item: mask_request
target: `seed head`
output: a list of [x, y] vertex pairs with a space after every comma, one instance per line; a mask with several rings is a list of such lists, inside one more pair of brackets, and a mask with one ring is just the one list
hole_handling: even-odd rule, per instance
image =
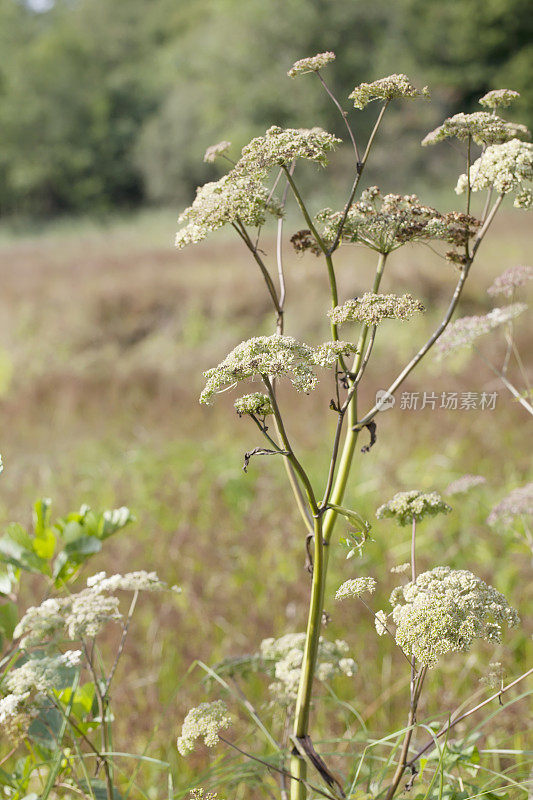
[[371, 102], [375, 100], [381, 100], [388, 101], [401, 98], [408, 99], [413, 99], [421, 97], [428, 98], [429, 94], [428, 86], [420, 90], [416, 89], [405, 74], [393, 74], [370, 83], [362, 83], [353, 90], [348, 98], [353, 100], [355, 109], [363, 109]]
[[311, 57], [301, 59], [295, 62], [290, 69], [287, 74], [289, 77], [293, 78], [299, 75], [317, 71], [336, 59], [335, 53], [331, 52], [323, 52]]
[[415, 490], [398, 493], [389, 501], [378, 508], [376, 514], [377, 519], [388, 518], [395, 518], [400, 527], [412, 523], [413, 518], [418, 522], [427, 517], [434, 516], [440, 513], [448, 513], [452, 510], [450, 506], [444, 502], [439, 494], [435, 492], [427, 493]]

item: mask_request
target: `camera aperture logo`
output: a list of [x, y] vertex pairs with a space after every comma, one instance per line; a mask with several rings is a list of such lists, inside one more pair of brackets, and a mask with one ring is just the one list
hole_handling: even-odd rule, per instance
[[384, 411], [393, 408], [395, 404], [396, 400], [392, 394], [386, 390], [378, 390], [376, 393], [375, 402], [376, 406], [380, 411]]

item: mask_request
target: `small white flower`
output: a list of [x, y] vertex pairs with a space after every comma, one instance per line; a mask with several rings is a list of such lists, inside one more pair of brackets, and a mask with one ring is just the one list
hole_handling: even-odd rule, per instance
[[411, 83], [405, 74], [393, 74], [370, 83], [362, 83], [353, 90], [348, 98], [353, 100], [355, 108], [362, 109], [371, 102], [375, 100], [381, 100], [388, 101], [401, 98], [408, 99], [413, 99], [421, 97], [425, 98], [429, 97], [429, 91], [427, 86], [420, 90], [416, 89]]
[[194, 750], [196, 739], [202, 737], [206, 746], [213, 747], [219, 743], [218, 731], [231, 727], [231, 721], [226, 704], [220, 700], [202, 703], [188, 712], [183, 723], [181, 736], [177, 740], [178, 751], [184, 757]]
[[351, 321], [362, 322], [368, 325], [376, 325], [387, 319], [393, 319], [405, 321], [415, 314], [425, 311], [423, 305], [410, 294], [399, 296], [392, 294], [387, 295], [372, 293], [365, 293], [362, 297], [349, 300], [329, 311], [328, 315], [336, 325]]
[[287, 73], [289, 77], [293, 78], [299, 75], [318, 71], [337, 58], [333, 52], [327, 52], [319, 53], [314, 56], [301, 59], [295, 62]]
[[443, 501], [440, 495], [436, 492], [426, 493], [416, 490], [397, 493], [392, 499], [378, 508], [376, 514], [377, 519], [388, 518], [395, 518], [399, 525], [404, 526], [412, 523], [413, 518], [418, 522], [428, 516], [434, 516], [440, 513], [450, 513], [451, 507]]
[[290, 376], [292, 383], [298, 391], [307, 393], [315, 388], [318, 382], [314, 368], [332, 366], [340, 355], [348, 355], [355, 352], [355, 347], [347, 342], [328, 342], [316, 348], [299, 342], [292, 337], [275, 335], [255, 337], [241, 343], [216, 367], [205, 372], [206, 386], [200, 396], [200, 402], [207, 404], [213, 396], [225, 386], [244, 380], [265, 375], [277, 377]]
[[519, 615], [507, 602], [503, 595], [467, 570], [453, 570], [448, 567], [437, 567], [418, 576], [416, 580], [393, 590], [390, 599], [393, 609], [392, 615], [396, 628], [395, 638], [398, 645], [407, 653], [412, 653], [420, 663], [433, 667], [440, 657], [449, 652], [469, 650], [474, 640], [478, 638], [493, 642], [500, 642], [502, 625], [513, 627], [519, 624]]
[[344, 582], [337, 590], [335, 597], [336, 601], [350, 597], [358, 597], [367, 592], [372, 594], [375, 590], [376, 582], [372, 577], [358, 577], [360, 578], [350, 579]]
[[[479, 159], [474, 162], [470, 168], [470, 182], [471, 190], [475, 192], [492, 187], [500, 194], [515, 193], [514, 207], [527, 208], [533, 206], [533, 194], [532, 190], [533, 174], [533, 145], [513, 137], [511, 140], [501, 144], [495, 144], [488, 147]], [[467, 175], [463, 174], [459, 178], [455, 191], [458, 195], [467, 191], [468, 183]]]
[[507, 107], [520, 97], [519, 92], [507, 89], [500, 89], [490, 91], [480, 98], [479, 103], [480, 105], [491, 108]]
[[222, 141], [208, 147], [205, 152], [203, 161], [206, 163], [213, 163], [217, 157], [224, 155], [229, 149], [231, 147], [231, 143], [228, 141]]

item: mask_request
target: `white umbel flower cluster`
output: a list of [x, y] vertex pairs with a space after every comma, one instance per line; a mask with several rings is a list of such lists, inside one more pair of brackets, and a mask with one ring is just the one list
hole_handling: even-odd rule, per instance
[[492, 145], [507, 142], [519, 135], [529, 136], [529, 132], [526, 126], [506, 121], [496, 115], [484, 111], [469, 113], [459, 113], [447, 119], [438, 127], [426, 135], [422, 142], [422, 146], [433, 145], [449, 138], [455, 137], [462, 141], [466, 141], [470, 138], [479, 145]]
[[[107, 577], [106, 572], [101, 572], [87, 579], [87, 588], [78, 593], [63, 597], [46, 599], [40, 606], [28, 608], [14, 630], [13, 639], [20, 638], [20, 648], [25, 650], [35, 645], [41, 645], [62, 634], [73, 640], [85, 637], [91, 638], [97, 635], [103, 626], [109, 621], [117, 621], [121, 619], [118, 598], [107, 594], [118, 590], [133, 591], [156, 591], [169, 588], [164, 582], [160, 581], [156, 573], [141, 570], [123, 575], [117, 574]], [[172, 587], [174, 591], [179, 591], [179, 587]]]
[[422, 665], [434, 666], [441, 656], [449, 652], [469, 650], [474, 640], [479, 638], [499, 643], [503, 624], [514, 628], [519, 622], [518, 612], [510, 606], [502, 594], [469, 571], [440, 566], [419, 575], [415, 581], [393, 590], [390, 601], [393, 606], [392, 618], [396, 626], [395, 638], [398, 645], [407, 653], [411, 653]]
[[377, 325], [386, 319], [407, 320], [415, 314], [425, 311], [423, 305], [410, 294], [405, 294], [401, 296], [390, 294], [365, 293], [362, 297], [349, 300], [329, 311], [328, 314], [336, 325], [348, 322], [361, 322], [367, 325]]
[[87, 579], [87, 587], [102, 592], [113, 592], [118, 590], [131, 591], [159, 591], [167, 588], [167, 584], [159, 580], [158, 575], [154, 572], [148, 572], [141, 570], [123, 575], [117, 574], [108, 577], [105, 572], [101, 572]]
[[232, 174], [238, 177], [243, 176], [253, 176], [259, 180], [263, 180], [271, 168], [284, 166], [288, 168], [295, 159], [310, 160], [323, 166], [327, 165], [327, 154], [334, 149], [337, 144], [341, 143], [340, 139], [318, 127], [307, 129], [282, 128], [278, 126], [272, 126], [263, 136], [255, 138], [243, 148], [241, 158], [237, 163]]
[[520, 97], [520, 93], [516, 91], [508, 89], [499, 89], [490, 91], [480, 98], [479, 104], [485, 107], [492, 108], [508, 107]]
[[362, 83], [356, 87], [349, 95], [349, 99], [353, 100], [354, 107], [358, 109], [363, 109], [371, 102], [377, 100], [388, 101], [401, 98], [408, 99], [415, 99], [420, 97], [429, 98], [429, 91], [427, 86], [420, 90], [416, 89], [405, 74], [393, 74], [370, 83]]
[[28, 692], [22, 694], [13, 693], [0, 698], [0, 723], [2, 734], [8, 738], [14, 744], [24, 737], [31, 722], [36, 712], [29, 701], [30, 693]]
[[492, 526], [498, 524], [508, 526], [512, 524], [517, 517], [533, 516], [533, 482], [513, 490], [494, 507], [487, 518], [487, 523]]
[[219, 731], [227, 729], [231, 726], [231, 719], [226, 705], [221, 699], [213, 702], [205, 702], [190, 710], [183, 721], [181, 736], [177, 740], [177, 748], [182, 756], [186, 756], [195, 749], [195, 743], [198, 738], [203, 738], [206, 747], [215, 747], [219, 741]]
[[231, 146], [231, 142], [224, 140], [208, 147], [205, 152], [203, 160], [206, 163], [214, 163], [217, 157], [223, 156], [227, 152]]
[[217, 230], [227, 224], [240, 222], [246, 225], [257, 226], [264, 224], [267, 212], [280, 217], [281, 211], [279, 204], [274, 198], [270, 198], [269, 190], [256, 180], [249, 178], [237, 178], [231, 173], [218, 181], [208, 183], [198, 188], [196, 197], [191, 206], [184, 210], [177, 221], [188, 224], [178, 230], [175, 240], [175, 246], [180, 249], [190, 244], [194, 244], [206, 239], [210, 232]]
[[360, 578], [350, 579], [344, 582], [337, 590], [335, 596], [335, 600], [341, 600], [350, 597], [359, 597], [365, 592], [371, 593], [375, 592], [376, 582], [372, 577], [358, 577]]
[[79, 665], [81, 660], [81, 651], [68, 651], [63, 654], [52, 656], [32, 657], [21, 666], [11, 670], [8, 674], [5, 683], [10, 692], [16, 695], [27, 695], [32, 691], [45, 694], [55, 689], [64, 688], [62, 673], [65, 667], [72, 668]]
[[392, 499], [378, 508], [376, 514], [377, 519], [388, 518], [395, 518], [400, 527], [411, 524], [414, 518], [416, 522], [420, 522], [423, 518], [434, 516], [440, 513], [448, 513], [452, 510], [450, 506], [444, 502], [438, 492], [425, 493], [415, 490], [396, 493]]
[[487, 483], [486, 478], [480, 475], [465, 474], [449, 484], [444, 493], [447, 495], [451, 495], [462, 494], [477, 486], [482, 485]]
[[487, 289], [487, 293], [492, 296], [503, 295], [508, 298], [512, 297], [516, 290], [525, 285], [528, 281], [533, 280], [533, 267], [525, 265], [518, 265], [510, 267], [494, 280], [493, 284]]
[[234, 403], [234, 407], [239, 415], [252, 414], [259, 417], [264, 417], [273, 414], [273, 408], [269, 395], [257, 392], [255, 393], [247, 394], [237, 399]]
[[[342, 242], [360, 244], [383, 254], [388, 254], [407, 243], [432, 240], [440, 240], [456, 245], [464, 245], [475, 233], [479, 225], [478, 221], [470, 215], [455, 212], [444, 214], [429, 206], [422, 204], [416, 195], [382, 194], [377, 186], [373, 186], [363, 191], [360, 201], [352, 205], [346, 217], [343, 211], [333, 211], [327, 207], [316, 215], [316, 220], [323, 225], [322, 239], [330, 245], [337, 239], [339, 227], [342, 223]], [[301, 249], [305, 247], [306, 242], [298, 242]]]
[[299, 75], [318, 71], [336, 59], [335, 53], [329, 51], [327, 52], [319, 53], [314, 56], [301, 59], [295, 62], [287, 73], [289, 77], [293, 78]]
[[[273, 677], [274, 681], [269, 688], [274, 702], [278, 703], [284, 706], [292, 706], [297, 697], [306, 638], [305, 633], [286, 634], [278, 639], [270, 638], [263, 640], [260, 646], [260, 658], [267, 673]], [[318, 655], [316, 675], [321, 682], [326, 682], [338, 675], [353, 676], [357, 669], [355, 661], [347, 656], [349, 648], [346, 642], [339, 640], [332, 642], [320, 637], [318, 649]]]
[[438, 357], [442, 358], [460, 348], [472, 346], [476, 339], [503, 325], [507, 324], [526, 310], [527, 305], [522, 303], [516, 303], [500, 308], [495, 308], [486, 315], [463, 317], [458, 319], [449, 325], [436, 343], [435, 350]]
[[204, 372], [206, 386], [200, 396], [200, 402], [207, 404], [213, 396], [225, 386], [234, 384], [240, 381], [264, 375], [278, 377], [289, 375], [292, 383], [298, 391], [308, 392], [316, 387], [318, 380], [314, 370], [316, 366], [328, 367], [334, 364], [340, 355], [348, 355], [355, 352], [355, 347], [348, 342], [334, 342], [323, 344], [316, 348], [299, 342], [292, 337], [275, 334], [271, 336], [261, 336], [252, 338], [241, 343], [217, 366]]
[[405, 562], [394, 566], [389, 569], [390, 573], [395, 574], [405, 574], [411, 570], [411, 562]]
[[[514, 193], [515, 197], [513, 205], [518, 208], [530, 208], [533, 204], [533, 144], [514, 138], [505, 143], [489, 146], [478, 160], [474, 162], [470, 168], [470, 182], [472, 191], [476, 192], [492, 187], [500, 194]], [[467, 175], [463, 173], [459, 178], [455, 191], [459, 195], [467, 190], [468, 182]]]

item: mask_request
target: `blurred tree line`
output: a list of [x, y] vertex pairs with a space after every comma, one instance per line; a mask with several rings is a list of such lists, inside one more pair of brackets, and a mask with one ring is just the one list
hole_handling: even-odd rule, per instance
[[[95, 211], [150, 202], [177, 204], [189, 198], [194, 186], [217, 173], [201, 161], [205, 146], [226, 137], [238, 147], [273, 123], [298, 126], [320, 124], [336, 132], [342, 132], [336, 112], [312, 76], [291, 81], [284, 75], [294, 60], [324, 50], [335, 50], [338, 60], [325, 75], [341, 99], [358, 83], [394, 72], [405, 72], [421, 85], [428, 83], [437, 102], [423, 111], [430, 129], [446, 114], [475, 107], [478, 96], [491, 88], [512, 87], [523, 94], [516, 116], [532, 125], [533, 17], [529, 0], [296, 0], [58, 0], [40, 14], [29, 0], [0, 0], [0, 211], [4, 214], [42, 214]], [[413, 125], [413, 104], [406, 103], [397, 111], [392, 130], [400, 145], [405, 132]], [[359, 125], [364, 129], [370, 122], [364, 114]], [[416, 159], [407, 166], [416, 171]]]

